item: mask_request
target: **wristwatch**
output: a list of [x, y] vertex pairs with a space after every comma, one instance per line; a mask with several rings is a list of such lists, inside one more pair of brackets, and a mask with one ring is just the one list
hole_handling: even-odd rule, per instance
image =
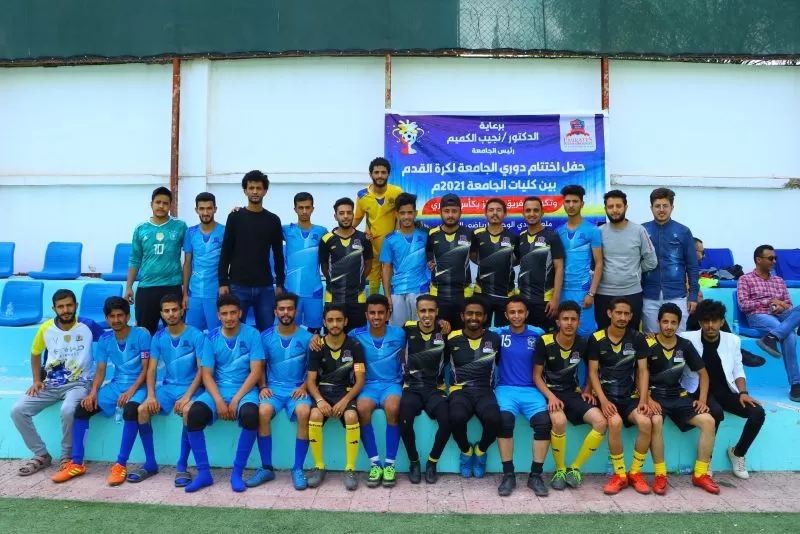
[[593, 298], [595, 297], [595, 293], [590, 291], [590, 292], [587, 293], [587, 295]]
[[738, 395], [740, 396], [744, 394], [748, 394], [749, 396], [749, 392], [746, 390], [741, 390], [743, 391], [739, 391]]

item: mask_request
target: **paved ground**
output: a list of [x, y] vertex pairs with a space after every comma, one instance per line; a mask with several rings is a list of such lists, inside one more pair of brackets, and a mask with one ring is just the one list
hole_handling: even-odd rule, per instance
[[420, 513], [557, 513], [584, 512], [725, 512], [729, 511], [766, 512], [800, 512], [800, 473], [751, 473], [751, 480], [737, 480], [730, 473], [719, 473], [715, 478], [722, 487], [721, 495], [712, 495], [692, 486], [689, 475], [671, 476], [669, 493], [665, 496], [640, 495], [630, 488], [613, 497], [604, 496], [601, 489], [605, 476], [586, 476], [584, 484], [579, 490], [551, 491], [550, 497], [538, 498], [525, 486], [527, 475], [519, 474], [517, 490], [510, 497], [502, 498], [497, 495], [498, 475], [489, 475], [481, 480], [464, 480], [455, 475], [444, 475], [436, 485], [411, 485], [404, 475], [399, 476], [397, 487], [369, 489], [362, 485], [355, 493], [344, 490], [341, 473], [330, 473], [321, 488], [299, 491], [293, 490], [288, 472], [279, 472], [276, 480], [241, 494], [232, 493], [228, 483], [230, 469], [214, 469], [215, 485], [194, 494], [187, 494], [173, 486], [174, 468], [166, 468], [158, 475], [140, 484], [126, 484], [112, 488], [104, 483], [110, 464], [90, 463], [87, 474], [59, 486], [48, 479], [56, 468], [51, 468], [26, 478], [16, 475], [21, 460], [1, 460], [0, 465], [0, 496], [137, 503], [284, 509], [304, 509]]

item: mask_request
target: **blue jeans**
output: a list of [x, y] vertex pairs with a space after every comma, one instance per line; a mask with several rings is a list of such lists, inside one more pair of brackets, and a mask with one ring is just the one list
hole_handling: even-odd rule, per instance
[[230, 286], [230, 292], [240, 299], [242, 314], [242, 322], [245, 322], [251, 306], [254, 310], [256, 327], [261, 333], [273, 325], [275, 320], [274, 309], [275, 292], [273, 286], [263, 286], [259, 287], [243, 286], [232, 284]]
[[[779, 315], [761, 314], [753, 314], [748, 317], [749, 325], [764, 334], [772, 331], [781, 340], [781, 350], [788, 379], [791, 385], [800, 384], [800, 369], [798, 368], [797, 353], [797, 336], [795, 331], [800, 315], [797, 307], [792, 310], [787, 310]], [[790, 326], [794, 324], [793, 329], [786, 326]]]

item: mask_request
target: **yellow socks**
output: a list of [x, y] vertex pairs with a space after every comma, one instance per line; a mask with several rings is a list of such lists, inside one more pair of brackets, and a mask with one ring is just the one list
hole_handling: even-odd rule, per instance
[[601, 445], [604, 438], [604, 434], [601, 434], [592, 429], [587, 435], [577, 456], [570, 467], [574, 469], [580, 469], [582, 466], [597, 449]]
[[325, 465], [323, 457], [323, 423], [319, 422], [309, 421], [309, 438], [310, 446], [315, 463], [315, 467], [318, 469], [325, 469]]
[[438, 458], [434, 458], [430, 456], [428, 457], [428, 461], [429, 461], [433, 463], [437, 463], [439, 460]]
[[354, 471], [360, 443], [360, 425], [358, 423], [351, 425], [346, 425], [346, 464], [345, 469], [349, 471]]
[[557, 434], [551, 431], [551, 447], [553, 456], [556, 466], [556, 470], [561, 471], [566, 470], [565, 462], [566, 434]]
[[697, 460], [695, 464], [694, 471], [694, 476], [699, 478], [707, 473], [709, 468], [710, 462], [705, 462]]
[[665, 462], [661, 462], [657, 463], [654, 463], [654, 472], [655, 476], [666, 476], [667, 474], [667, 470]]
[[481, 451], [478, 445], [475, 445], [473, 449], [474, 449], [474, 454], [477, 456], [481, 456], [487, 453], [485, 451]]
[[636, 474], [640, 473], [647, 455], [647, 453], [641, 453], [635, 450], [634, 449], [633, 459], [629, 473], [632, 474]]
[[613, 453], [610, 457], [612, 463], [613, 469], [615, 474], [623, 478], [627, 478], [626, 471], [623, 454], [613, 455]]

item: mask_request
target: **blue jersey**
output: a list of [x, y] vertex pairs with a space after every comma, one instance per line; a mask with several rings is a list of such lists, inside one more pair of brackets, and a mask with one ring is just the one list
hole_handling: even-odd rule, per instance
[[299, 386], [305, 381], [307, 368], [307, 353], [310, 341], [313, 335], [306, 329], [299, 327], [294, 334], [289, 337], [282, 336], [278, 331], [277, 327], [271, 327], [261, 334], [265, 354], [267, 382], [270, 387], [288, 387], [295, 388]]
[[261, 361], [265, 359], [263, 347], [258, 330], [248, 325], [241, 323], [237, 335], [232, 338], [225, 337], [220, 326], [209, 333], [205, 341], [201, 363], [202, 367], [214, 369], [214, 380], [219, 387], [241, 387], [250, 373], [250, 362], [255, 361]]
[[591, 278], [592, 248], [602, 248], [602, 237], [599, 228], [585, 220], [574, 231], [570, 231], [566, 224], [560, 227], [557, 232], [563, 244], [565, 259], [563, 290], [572, 291], [589, 291], [591, 284]]
[[369, 326], [353, 330], [350, 335], [360, 342], [363, 348], [366, 367], [366, 382], [379, 382], [402, 383], [401, 353], [405, 347], [406, 336], [402, 327], [387, 326], [385, 335], [379, 339], [374, 338], [370, 333]]
[[392, 294], [428, 293], [430, 283], [430, 271], [427, 265], [426, 250], [427, 232], [416, 228], [411, 235], [405, 235], [397, 231], [391, 232], [384, 240], [379, 259], [381, 263], [390, 263], [394, 269], [391, 281]]
[[104, 332], [99, 341], [96, 358], [97, 363], [110, 363], [114, 365], [115, 369], [113, 381], [124, 386], [129, 386], [135, 383], [142, 370], [143, 366], [147, 364], [150, 358], [151, 340], [151, 335], [146, 329], [139, 327], [132, 327], [126, 339], [120, 342], [116, 338], [115, 332], [111, 331]]
[[321, 298], [323, 294], [318, 250], [321, 239], [327, 233], [327, 229], [318, 225], [312, 225], [310, 229], [306, 230], [294, 223], [283, 225], [283, 234], [286, 245], [285, 255], [286, 271], [285, 289], [302, 297]]
[[526, 324], [525, 330], [518, 334], [513, 332], [509, 326], [494, 330], [500, 335], [501, 343], [498, 371], [498, 385], [522, 387], [534, 387], [533, 376], [535, 345], [544, 331]]
[[154, 334], [151, 346], [151, 357], [155, 360], [164, 362], [166, 371], [163, 383], [167, 385], [175, 385], [190, 386], [197, 374], [197, 359], [201, 358], [203, 352], [205, 337], [201, 330], [187, 324], [185, 331], [177, 337], [173, 337], [165, 327]]
[[224, 226], [218, 223], [210, 233], [204, 234], [201, 229], [200, 225], [190, 227], [186, 233], [183, 244], [184, 252], [193, 254], [191, 266], [192, 272], [188, 286], [188, 296], [208, 299], [212, 298], [216, 299], [218, 295], [219, 284], [218, 277], [220, 258], [224, 233]]

